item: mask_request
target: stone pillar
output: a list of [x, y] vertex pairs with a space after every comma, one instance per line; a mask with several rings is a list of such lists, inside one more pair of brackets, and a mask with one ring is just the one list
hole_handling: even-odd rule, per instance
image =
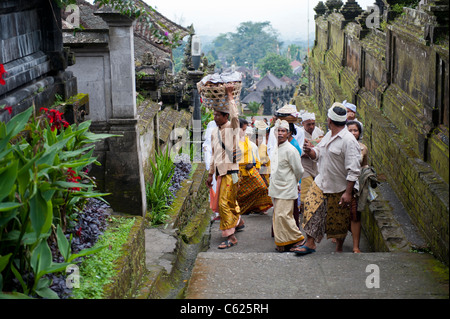
[[196, 152], [194, 155], [194, 161], [201, 161], [202, 151], [202, 137], [201, 114], [200, 97], [198, 93], [197, 86], [196, 84], [201, 81], [204, 75], [203, 71], [197, 70], [192, 71], [188, 71], [188, 79], [192, 84], [193, 89], [192, 90], [192, 103], [193, 107], [192, 124], [192, 128], [193, 134], [192, 134], [194, 149]]
[[138, 122], [136, 106], [135, 71], [134, 58], [134, 39], [133, 28], [135, 20], [106, 8], [103, 8], [95, 13], [107, 23], [109, 28], [109, 46], [111, 78], [111, 114], [106, 126], [108, 133], [122, 135], [118, 137], [109, 138], [101, 151], [103, 160], [104, 169], [103, 181], [104, 191], [113, 193], [106, 198], [115, 212], [144, 216], [146, 212], [146, 200], [142, 158], [139, 140]]
[[103, 19], [108, 24], [109, 30], [109, 46], [110, 54], [111, 76], [112, 118], [128, 118], [133, 119], [137, 117], [136, 102], [136, 98], [134, 52], [134, 37], [133, 28], [135, 20], [107, 9], [102, 9], [94, 13]]

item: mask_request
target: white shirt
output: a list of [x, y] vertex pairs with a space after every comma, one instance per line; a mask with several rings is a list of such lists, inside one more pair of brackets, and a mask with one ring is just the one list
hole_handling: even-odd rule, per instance
[[339, 133], [332, 137], [332, 131], [328, 131], [321, 141], [314, 149], [318, 163], [318, 169], [319, 173], [315, 179], [317, 186], [325, 193], [339, 193], [345, 191], [347, 185], [347, 181], [352, 181], [357, 182], [359, 178], [361, 169], [360, 162], [361, 153], [359, 143], [351, 133], [344, 127]]
[[202, 147], [204, 151], [204, 154], [205, 166], [208, 171], [210, 167], [210, 162], [212, 153], [211, 138], [211, 136], [213, 129], [217, 127], [217, 125], [214, 120], [213, 120], [208, 123], [206, 130], [204, 134], [205, 141], [203, 142]]
[[270, 157], [271, 165], [271, 171], [268, 195], [273, 198], [284, 199], [298, 199], [298, 190], [297, 188], [298, 182], [302, 177], [304, 171], [302, 166], [299, 152], [288, 140], [280, 145], [274, 148]]

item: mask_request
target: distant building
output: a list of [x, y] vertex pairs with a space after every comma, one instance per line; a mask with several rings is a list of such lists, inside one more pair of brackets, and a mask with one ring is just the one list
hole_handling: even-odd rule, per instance
[[241, 101], [243, 105], [244, 110], [246, 110], [246, 105], [253, 101], [264, 105], [264, 115], [270, 115], [275, 110], [284, 104], [288, 103], [295, 89], [295, 85], [289, 81], [288, 83], [278, 78], [269, 71], [262, 79], [250, 87], [247, 91], [248, 92]]
[[295, 60], [291, 62], [290, 65], [293, 70], [297, 68], [302, 66], [302, 63], [296, 60]]

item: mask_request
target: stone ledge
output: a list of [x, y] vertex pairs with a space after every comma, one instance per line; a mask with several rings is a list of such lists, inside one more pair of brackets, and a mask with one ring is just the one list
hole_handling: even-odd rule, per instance
[[[199, 164], [190, 178], [182, 182], [182, 187], [177, 193], [176, 199], [172, 205], [172, 219], [167, 228], [157, 228], [145, 230], [147, 236], [146, 245], [147, 256], [146, 267], [146, 272], [143, 277], [140, 286], [135, 293], [134, 298], [141, 299], [178, 298], [183, 292], [192, 266], [197, 254], [208, 246], [208, 239], [204, 237], [210, 224], [210, 213], [207, 188], [205, 184], [207, 173], [203, 164]], [[160, 240], [155, 242], [155, 238]]]
[[104, 287], [104, 299], [123, 299], [130, 298], [132, 294], [137, 288], [146, 271], [145, 266], [145, 249], [144, 218], [137, 216], [132, 216], [135, 218], [135, 222], [129, 233], [127, 242], [122, 247], [122, 255], [115, 262], [116, 275], [112, 279], [111, 283], [110, 283]]
[[[383, 182], [376, 190], [378, 197], [365, 207], [365, 209], [362, 213], [362, 225], [364, 232], [368, 239], [372, 249], [377, 252], [393, 252], [400, 251], [407, 252], [413, 249], [423, 250], [427, 248], [424, 240], [419, 233], [417, 229], [408, 218], [401, 216], [399, 212], [405, 209], [397, 206], [402, 205], [399, 200], [386, 182]], [[389, 198], [385, 197], [386, 192], [390, 192]]]

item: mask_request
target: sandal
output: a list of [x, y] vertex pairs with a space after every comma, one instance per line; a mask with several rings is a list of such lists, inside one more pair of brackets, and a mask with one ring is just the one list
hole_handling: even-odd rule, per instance
[[[218, 249], [227, 249], [232, 247], [236, 245], [237, 245], [237, 241], [236, 243], [232, 243], [231, 241], [227, 239], [218, 246]], [[225, 246], [223, 247], [220, 246]]]
[[[294, 252], [298, 255], [304, 255], [312, 253], [316, 252], [315, 251], [315, 249], [310, 248], [305, 245], [299, 247], [292, 251]], [[305, 249], [302, 251], [298, 249], [300, 249]]]
[[243, 224], [243, 225], [235, 227], [235, 231], [237, 232], [241, 231], [245, 228], [245, 224]]
[[275, 250], [281, 253], [285, 252], [287, 251], [285, 247], [286, 246], [276, 246]]
[[302, 246], [306, 243], [306, 239], [304, 239], [300, 241], [292, 245], [292, 246], [289, 251], [291, 252], [295, 252], [296, 250], [294, 249], [299, 248]]

